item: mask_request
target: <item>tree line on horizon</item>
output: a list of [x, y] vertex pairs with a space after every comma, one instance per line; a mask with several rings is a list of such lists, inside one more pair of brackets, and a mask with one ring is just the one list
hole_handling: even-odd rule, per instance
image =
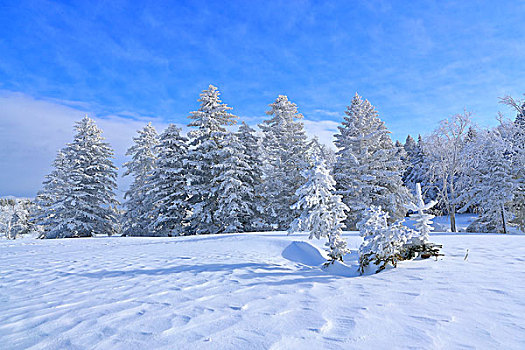
[[321, 162], [334, 183], [330, 193], [340, 198], [345, 207], [342, 229], [355, 230], [371, 208], [382, 208], [389, 224], [402, 220], [420, 182], [424, 201], [435, 201], [434, 212], [450, 215], [450, 231], [456, 231], [455, 214], [463, 212], [477, 213], [478, 217], [467, 230], [475, 232], [507, 232], [511, 225], [525, 231], [525, 103], [507, 96], [501, 101], [518, 112], [514, 121], [501, 118], [498, 127], [483, 129], [474, 125], [468, 111], [445, 119], [431, 134], [416, 141], [409, 135], [404, 144], [392, 141], [389, 131], [370, 102], [356, 94], [345, 112], [345, 116], [335, 136], [336, 152], [306, 135], [297, 106], [281, 94], [269, 107], [268, 118], [259, 125], [260, 133], [243, 122], [234, 132], [227, 127], [237, 124], [237, 118], [221, 100], [219, 90], [211, 85], [200, 94], [198, 110], [190, 113], [190, 130], [186, 136], [172, 123], [159, 135], [151, 123], [139, 130], [126, 154], [131, 159], [124, 164], [125, 175], [133, 178], [121, 207], [115, 198], [117, 170], [112, 161], [113, 151], [92, 119], [85, 117], [76, 123], [74, 140], [58, 151], [51, 173], [47, 175], [33, 205], [31, 222], [42, 227], [44, 238], [86, 237], [98, 234], [136, 236], [170, 236], [274, 230], [287, 230], [313, 207], [298, 204], [306, 194], [301, 192], [312, 176], [319, 176], [325, 172], [312, 170]]

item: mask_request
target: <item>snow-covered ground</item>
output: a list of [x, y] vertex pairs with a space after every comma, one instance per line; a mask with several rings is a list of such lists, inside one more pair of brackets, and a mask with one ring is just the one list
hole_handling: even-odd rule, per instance
[[0, 348], [5, 349], [202, 349], [325, 349], [438, 348], [525, 349], [525, 235], [432, 234], [432, 241], [443, 244], [446, 256], [436, 261], [432, 259], [406, 262], [379, 274], [362, 276], [356, 274], [356, 250], [362, 239], [355, 233], [346, 235], [353, 252], [345, 258], [348, 266], [340, 265], [327, 272], [318, 266], [325, 260], [320, 254], [321, 241], [308, 241], [305, 235], [287, 236], [283, 233], [272, 233], [182, 237], [178, 238], [109, 238], [0, 241]]

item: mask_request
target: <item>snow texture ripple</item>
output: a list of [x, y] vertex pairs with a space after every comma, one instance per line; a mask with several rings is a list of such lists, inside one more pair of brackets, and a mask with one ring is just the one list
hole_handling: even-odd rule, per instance
[[[355, 233], [344, 234], [352, 253], [345, 256], [345, 263], [324, 270], [321, 266], [325, 259], [321, 241], [307, 241], [306, 235], [297, 234], [292, 236], [274, 232], [267, 233], [165, 238], [88, 238], [84, 239], [0, 241], [0, 349], [284, 349], [315, 348], [319, 349], [410, 348], [443, 349], [456, 348], [523, 349], [525, 345], [525, 300], [522, 287], [525, 280], [525, 237], [518, 235], [450, 235], [432, 234], [432, 240], [443, 245], [446, 256], [438, 261], [427, 259], [400, 263], [398, 269], [389, 269], [379, 274], [358, 276], [356, 250], [363, 239]], [[470, 254], [465, 261], [466, 248]]]

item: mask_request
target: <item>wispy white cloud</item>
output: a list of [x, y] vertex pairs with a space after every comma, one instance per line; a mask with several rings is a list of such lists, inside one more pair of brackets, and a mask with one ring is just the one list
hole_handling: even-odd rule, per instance
[[[0, 195], [12, 195], [33, 196], [39, 189], [44, 176], [51, 170], [51, 164], [57, 151], [72, 140], [74, 123], [83, 117], [86, 113], [85, 109], [62, 105], [54, 101], [38, 100], [24, 94], [7, 92], [0, 92], [0, 159]], [[101, 116], [90, 115], [104, 132], [105, 138], [115, 150], [115, 163], [120, 168], [125, 159], [124, 155], [138, 129], [142, 128], [146, 123], [151, 121], [160, 132], [167, 124], [159, 119], [136, 116], [132, 118], [115, 115]], [[126, 187], [127, 179], [120, 179], [121, 189]]]
[[340, 124], [334, 121], [328, 120], [321, 120], [317, 121], [305, 119], [303, 121], [306, 133], [311, 137], [317, 137], [320, 142], [334, 148], [333, 141], [334, 140], [333, 135], [338, 131], [336, 127]]
[[321, 109], [315, 109], [311, 112], [314, 114], [315, 114], [332, 117], [336, 117], [338, 118], [340, 117], [345, 113], [341, 112], [337, 112], [329, 110]]

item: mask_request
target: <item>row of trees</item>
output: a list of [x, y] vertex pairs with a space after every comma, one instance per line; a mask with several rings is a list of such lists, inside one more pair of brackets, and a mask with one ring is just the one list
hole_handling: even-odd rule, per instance
[[259, 133], [244, 123], [232, 131], [238, 119], [221, 100], [218, 89], [211, 85], [199, 95], [200, 109], [190, 113], [190, 132], [186, 136], [174, 125], [170, 125], [159, 135], [150, 123], [139, 131], [126, 155], [131, 158], [125, 165], [125, 176], [134, 177], [126, 196], [121, 213], [114, 195], [117, 173], [112, 161], [113, 152], [92, 120], [86, 117], [76, 124], [76, 134], [73, 141], [57, 153], [53, 171], [46, 177], [43, 188], [36, 198], [36, 218], [48, 238], [88, 236], [121, 232], [125, 235], [169, 236], [188, 234], [208, 234], [275, 229], [286, 230], [296, 220], [312, 209], [299, 204], [302, 195], [297, 190], [309, 182], [311, 176], [322, 178], [321, 171], [311, 172], [321, 161], [334, 182], [334, 194], [340, 197], [346, 216], [341, 228], [356, 229], [366, 210], [373, 206], [380, 207], [387, 213], [389, 224], [405, 217], [416, 183], [421, 183], [425, 200], [436, 200], [438, 210], [451, 215], [451, 230], [455, 231], [454, 217], [456, 212], [469, 211], [480, 213], [480, 218], [476, 223], [478, 230], [506, 231], [508, 222], [524, 226], [523, 206], [524, 123], [523, 103], [509, 97], [502, 100], [517, 109], [519, 115], [514, 122], [504, 120], [494, 129], [482, 130], [471, 125], [469, 113], [465, 113], [446, 120], [429, 136], [415, 141], [410, 135], [404, 144], [392, 142], [389, 132], [373, 106], [356, 94], [345, 112], [345, 117], [335, 137], [336, 154], [315, 140], [307, 138], [297, 107], [284, 96], [279, 96], [267, 111], [268, 119], [261, 124]]
[[209, 234], [266, 229], [286, 229], [297, 215], [291, 206], [296, 200], [295, 190], [306, 181], [301, 172], [309, 167], [313, 159], [331, 153], [326, 147], [307, 137], [296, 106], [284, 96], [279, 96], [266, 114], [270, 117], [261, 125], [262, 137], [243, 122], [236, 132], [227, 129], [238, 121], [228, 105], [221, 102], [218, 89], [211, 85], [199, 95], [200, 108], [190, 114], [190, 131], [186, 137], [174, 124], [170, 125], [159, 135], [150, 123], [140, 130], [127, 154], [132, 159], [124, 164], [127, 176], [133, 176], [133, 182], [126, 193], [122, 221], [117, 221], [117, 204], [114, 197], [116, 170], [111, 161], [112, 151], [102, 139], [101, 132], [90, 118], [84, 117], [76, 126], [76, 135], [73, 141], [58, 153], [53, 172], [46, 177], [44, 188], [37, 197], [37, 203], [40, 208], [38, 219], [46, 228], [45, 236], [49, 238], [91, 236], [96, 233], [113, 234], [119, 230], [119, 224], [124, 235], [149, 236], [170, 236], [186, 234]]
[[410, 135], [403, 146], [404, 157], [407, 164], [403, 179], [408, 188], [413, 189], [416, 183], [422, 183], [426, 199], [438, 201], [437, 211], [450, 215], [451, 231], [456, 231], [455, 214], [467, 212], [478, 213], [478, 218], [467, 230], [473, 232], [507, 232], [509, 224], [515, 225], [525, 232], [525, 103], [508, 96], [501, 99], [502, 103], [511, 107], [517, 114], [514, 121], [506, 119], [500, 114], [498, 126], [490, 129], [482, 129], [472, 123], [470, 113], [459, 114], [441, 122], [439, 127], [426, 138], [419, 138], [417, 143]]

